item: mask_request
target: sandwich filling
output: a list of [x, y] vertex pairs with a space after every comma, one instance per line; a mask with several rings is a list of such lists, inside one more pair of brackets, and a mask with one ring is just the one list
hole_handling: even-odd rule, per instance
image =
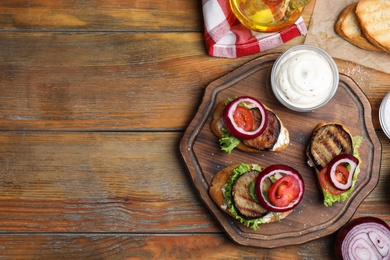
[[[359, 165], [357, 165], [352, 178], [352, 182], [351, 187], [347, 190], [340, 193], [342, 194], [332, 194], [329, 189], [322, 188], [324, 199], [324, 205], [328, 206], [332, 206], [334, 204], [332, 203], [342, 202], [348, 199], [355, 187], [355, 184], [358, 178], [358, 174], [360, 173], [360, 169]], [[361, 160], [360, 156], [358, 150], [358, 149], [362, 141], [362, 137], [360, 136], [354, 136], [352, 138], [354, 149], [353, 156], [357, 158], [360, 162]]]
[[[232, 174], [223, 188], [223, 194], [225, 199], [226, 207], [233, 217], [240, 221], [242, 224], [255, 230], [259, 229], [259, 225], [262, 224], [267, 223], [272, 216], [276, 217], [278, 220], [280, 218], [278, 213], [270, 212], [266, 210], [259, 204], [256, 201], [254, 193], [254, 187], [250, 187], [255, 180], [262, 168], [258, 165], [253, 163], [252, 167], [246, 164], [241, 164], [234, 169]], [[248, 178], [240, 178], [242, 175], [249, 173]]]
[[343, 190], [336, 187], [329, 178], [327, 168], [334, 157], [341, 155], [350, 155], [355, 157], [359, 161], [361, 161], [358, 149], [362, 141], [362, 136], [352, 136], [346, 128], [342, 124], [336, 123], [327, 123], [323, 124], [319, 124], [314, 131], [307, 149], [308, 165], [314, 167], [324, 196], [324, 205], [331, 206], [337, 202], [342, 202], [348, 199], [355, 187], [355, 185], [360, 169], [359, 164], [354, 171], [350, 188]]

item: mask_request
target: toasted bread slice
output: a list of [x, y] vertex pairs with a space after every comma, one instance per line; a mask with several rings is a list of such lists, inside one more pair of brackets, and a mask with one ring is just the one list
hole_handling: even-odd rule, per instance
[[385, 51], [390, 52], [390, 0], [360, 0], [356, 8], [356, 12], [362, 31], [364, 35], [372, 44]]
[[232, 174], [232, 170], [238, 166], [238, 164], [234, 165], [232, 165], [225, 168], [220, 171], [214, 175], [211, 185], [209, 189], [209, 193], [212, 199], [217, 205], [218, 207], [226, 213], [230, 215], [231, 215], [229, 211], [228, 211], [223, 192], [223, 186], [225, 185]]
[[335, 122], [325, 122], [317, 125], [314, 129], [312, 134], [311, 139], [307, 147], [306, 153], [309, 160], [309, 164], [314, 167], [317, 172], [318, 172], [332, 160], [336, 156], [340, 154], [353, 154], [354, 150], [352, 139], [352, 137], [349, 131], [343, 124]]
[[[209, 194], [212, 199], [220, 209], [231, 216], [232, 216], [228, 209], [225, 201], [224, 192], [224, 186], [227, 182], [232, 174], [232, 170], [238, 166], [238, 164], [232, 165], [227, 167], [216, 173], [211, 183], [209, 190]], [[264, 223], [269, 223], [277, 221], [286, 217], [293, 211], [289, 209], [289, 211], [278, 213], [279, 219], [272, 213], [268, 213], [263, 217]], [[259, 205], [254, 207], [252, 203], [245, 204], [246, 209], [245, 210], [251, 211], [251, 208], [255, 208], [255, 211], [262, 214], [260, 209], [259, 211]], [[246, 199], [250, 200], [247, 195], [243, 195]], [[246, 193], [239, 192], [238, 196]], [[251, 179], [254, 176], [250, 176]]]
[[[246, 140], [242, 141], [236, 148], [242, 151], [249, 152], [274, 151], [279, 151], [285, 149], [288, 145], [290, 140], [289, 137], [289, 133], [287, 129], [277, 115], [271, 110], [266, 106], [268, 117], [268, 125], [263, 134], [258, 137], [254, 139]], [[222, 138], [222, 133], [221, 128], [223, 127], [222, 118], [223, 109], [225, 108], [225, 102], [221, 102], [216, 108], [213, 115], [213, 119], [210, 126], [212, 131], [217, 137]]]
[[358, 3], [357, 2], [347, 6], [340, 14], [336, 23], [335, 24], [335, 32], [345, 40], [358, 47], [362, 49], [376, 51], [383, 51], [379, 48], [370, 43], [363, 35], [360, 26], [357, 16], [355, 12]]

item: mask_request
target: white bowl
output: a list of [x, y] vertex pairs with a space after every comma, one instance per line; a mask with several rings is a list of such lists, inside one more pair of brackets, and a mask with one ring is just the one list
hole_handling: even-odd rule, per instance
[[277, 99], [286, 107], [295, 111], [303, 112], [312, 111], [321, 107], [330, 101], [336, 92], [339, 84], [339, 72], [336, 64], [329, 54], [320, 48], [312, 45], [299, 45], [291, 48], [284, 52], [274, 63], [271, 73], [271, 84], [273, 92]]
[[390, 137], [390, 93], [389, 91], [382, 101], [380, 106], [379, 113], [379, 117], [381, 126], [384, 132], [387, 136], [389, 139]]

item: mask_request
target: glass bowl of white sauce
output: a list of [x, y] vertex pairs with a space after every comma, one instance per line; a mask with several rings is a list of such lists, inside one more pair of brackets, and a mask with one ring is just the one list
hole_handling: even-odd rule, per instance
[[286, 107], [295, 111], [302, 112], [312, 111], [321, 107], [330, 101], [336, 92], [339, 84], [339, 75], [338, 68], [332, 57], [321, 48], [311, 45], [299, 45], [290, 48], [281, 55], [275, 62], [272, 68], [271, 75], [271, 84], [273, 92], [277, 99]]
[[380, 107], [379, 112], [379, 116], [380, 122], [382, 129], [388, 138], [390, 139], [390, 93], [389, 91], [382, 101]]

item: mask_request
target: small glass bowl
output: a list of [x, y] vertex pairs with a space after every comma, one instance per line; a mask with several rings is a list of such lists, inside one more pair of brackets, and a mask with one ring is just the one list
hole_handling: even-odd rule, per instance
[[379, 116], [380, 122], [382, 129], [388, 138], [390, 139], [390, 93], [389, 91], [382, 101], [380, 107], [379, 112]]
[[[331, 56], [322, 49], [316, 46], [303, 44], [292, 47], [283, 53], [275, 62], [272, 68], [271, 75], [271, 84], [274, 95], [283, 105], [292, 110], [299, 112], [307, 112], [312, 111], [321, 107], [328, 103], [336, 93], [339, 83], [339, 75], [338, 68]], [[293, 74], [302, 76], [299, 80], [293, 78], [294, 83], [295, 82], [302, 87], [298, 91], [296, 87], [293, 92], [291, 86], [281, 85], [285, 82], [291, 82]], [[320, 64], [326, 67], [318, 71], [314, 69]], [[311, 78], [317, 82], [310, 84], [308, 83]], [[320, 85], [326, 81], [326, 87]], [[329, 75], [325, 75], [324, 71], [328, 71]]]
[[260, 32], [277, 32], [282, 30], [285, 28], [290, 26], [296, 22], [300, 17], [305, 5], [309, 2], [309, 0], [303, 1], [304, 0], [286, 1], [264, 0], [230, 0], [230, 6], [232, 11], [240, 22], [249, 29]]

